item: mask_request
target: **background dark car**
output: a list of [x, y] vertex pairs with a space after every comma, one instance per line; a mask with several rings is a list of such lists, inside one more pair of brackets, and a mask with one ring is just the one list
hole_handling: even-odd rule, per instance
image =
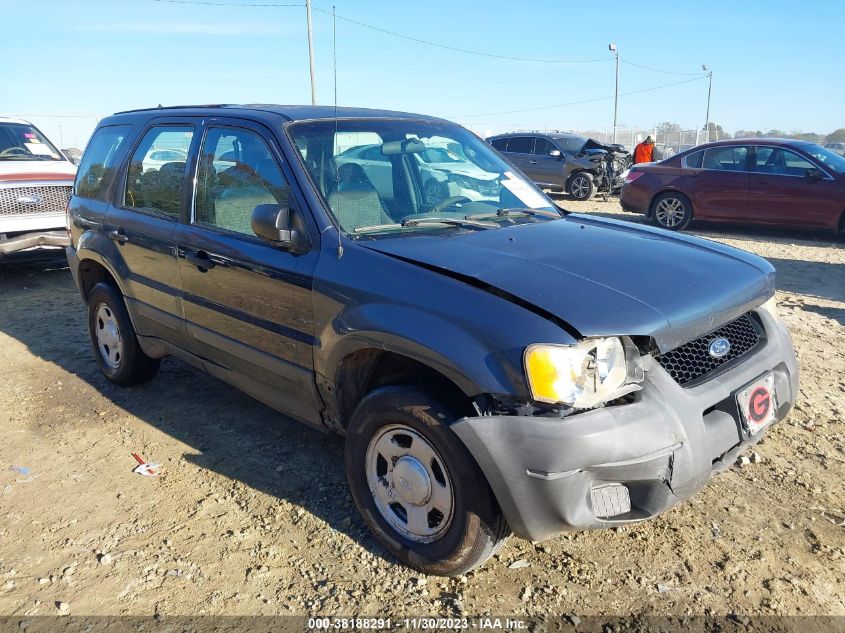
[[685, 229], [692, 219], [820, 228], [841, 232], [845, 227], [845, 158], [830, 150], [808, 142], [783, 139], [737, 139], [701, 145], [662, 162], [633, 166], [621, 191], [621, 205], [626, 211], [644, 214], [660, 227], [675, 230]]
[[557, 191], [565, 191], [578, 200], [588, 200], [595, 192], [591, 178], [587, 177], [584, 183], [578, 180], [579, 173], [585, 174], [597, 170], [596, 159], [605, 154], [609, 147], [617, 148], [623, 152], [622, 146], [607, 146], [579, 135], [560, 133], [549, 134], [529, 133], [512, 133], [490, 137], [485, 140], [502, 153], [530, 179], [542, 188]]

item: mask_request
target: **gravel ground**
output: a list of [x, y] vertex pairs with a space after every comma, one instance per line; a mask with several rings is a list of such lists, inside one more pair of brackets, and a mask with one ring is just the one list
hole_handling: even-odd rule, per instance
[[[766, 256], [778, 268], [778, 304], [795, 340], [802, 371], [802, 390], [795, 409], [742, 463], [717, 477], [698, 496], [651, 522], [609, 531], [567, 534], [536, 544], [512, 538], [484, 568], [459, 579], [423, 578], [390, 558], [368, 534], [350, 501], [343, 472], [341, 439], [301, 427], [221, 383], [169, 358], [153, 382], [130, 390], [113, 387], [100, 376], [91, 357], [82, 306], [66, 268], [28, 265], [0, 269], [0, 615], [307, 614], [421, 615], [546, 614], [845, 614], [845, 509], [843, 422], [845, 411], [845, 244], [826, 235], [692, 226], [692, 232]], [[561, 201], [567, 207], [635, 221], [614, 203]], [[154, 479], [134, 474], [133, 451], [163, 465], [164, 475]]]

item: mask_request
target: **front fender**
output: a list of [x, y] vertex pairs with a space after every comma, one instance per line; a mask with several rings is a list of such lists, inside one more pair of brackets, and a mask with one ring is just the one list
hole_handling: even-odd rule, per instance
[[334, 378], [344, 358], [359, 350], [372, 349], [388, 351], [405, 356], [422, 363], [444, 375], [469, 396], [485, 393], [499, 394], [506, 393], [512, 394], [521, 393], [526, 389], [520, 366], [514, 367], [514, 355], [506, 350], [495, 349], [472, 332], [454, 322], [412, 306], [376, 303], [354, 305], [338, 314], [320, 338], [322, 346], [328, 353], [317, 355], [315, 362], [316, 371], [330, 380]]

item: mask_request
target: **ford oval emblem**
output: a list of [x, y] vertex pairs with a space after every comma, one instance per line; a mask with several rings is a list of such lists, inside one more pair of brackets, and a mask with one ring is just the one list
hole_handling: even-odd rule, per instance
[[19, 204], [35, 205], [40, 204], [43, 200], [42, 196], [35, 194], [26, 194], [18, 197], [17, 200]]
[[730, 342], [725, 337], [719, 337], [714, 339], [710, 342], [708, 350], [711, 357], [718, 359], [722, 358], [728, 354], [731, 348]]

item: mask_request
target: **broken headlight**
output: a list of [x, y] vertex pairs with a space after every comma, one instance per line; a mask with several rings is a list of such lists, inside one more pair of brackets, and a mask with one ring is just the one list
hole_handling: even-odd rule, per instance
[[644, 380], [639, 351], [630, 339], [611, 337], [587, 339], [574, 345], [535, 344], [526, 348], [524, 355], [525, 372], [533, 399], [540, 402], [567, 405], [574, 408], [587, 409], [615, 399], [641, 388], [636, 384]]

